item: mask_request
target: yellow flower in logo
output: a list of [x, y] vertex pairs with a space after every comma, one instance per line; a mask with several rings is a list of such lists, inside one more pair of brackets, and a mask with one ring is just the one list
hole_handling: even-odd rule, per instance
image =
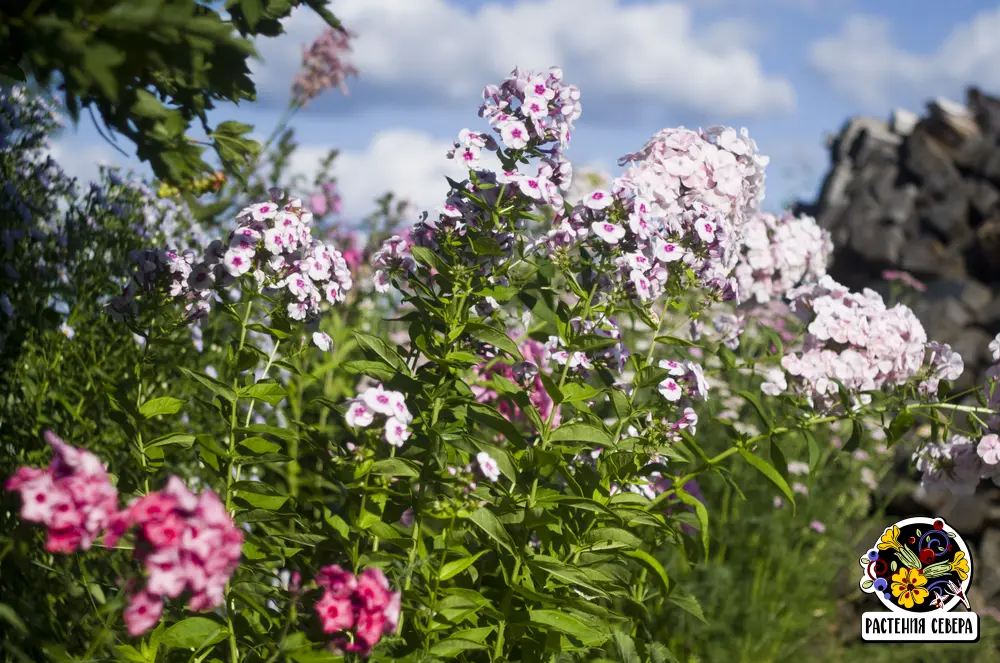
[[965, 557], [965, 553], [961, 551], [958, 551], [950, 563], [951, 570], [957, 572], [960, 579], [964, 581], [968, 577], [969, 571], [968, 561]]
[[891, 592], [901, 606], [907, 609], [912, 609], [915, 604], [922, 604], [925, 598], [929, 596], [929, 591], [923, 586], [927, 584], [927, 579], [919, 569], [915, 569], [903, 567], [897, 573], [892, 576]]
[[899, 550], [901, 546], [898, 540], [900, 533], [900, 528], [894, 525], [891, 529], [886, 530], [881, 537], [877, 546], [881, 550], [885, 550], [892, 549]]

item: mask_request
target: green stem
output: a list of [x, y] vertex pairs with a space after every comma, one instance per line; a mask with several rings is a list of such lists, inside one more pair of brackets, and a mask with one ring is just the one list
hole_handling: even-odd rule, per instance
[[995, 410], [981, 407], [957, 405], [948, 403], [912, 403], [905, 406], [907, 410], [927, 409], [950, 410], [969, 413], [995, 415], [999, 413]]
[[[237, 394], [232, 403], [229, 424], [229, 461], [226, 466], [225, 507], [233, 515], [233, 492], [232, 487], [234, 478], [238, 479], [239, 467], [235, 464], [236, 444], [236, 433], [238, 421], [238, 406], [239, 398]], [[230, 593], [230, 585], [227, 581], [225, 592], [226, 617], [229, 634], [230, 663], [239, 663], [239, 650], [233, 623], [234, 605]], [[247, 299], [246, 309], [240, 327], [240, 338], [235, 357], [237, 361], [245, 345], [248, 323], [252, 311], [253, 299], [249, 294], [244, 292]], [[237, 374], [233, 378], [233, 392], [239, 394], [239, 378]]]

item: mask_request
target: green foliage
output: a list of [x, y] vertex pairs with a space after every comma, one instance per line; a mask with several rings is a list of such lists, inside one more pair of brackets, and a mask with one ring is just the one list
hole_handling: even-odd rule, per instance
[[[73, 120], [78, 123], [82, 111], [96, 111], [106, 130], [123, 135], [135, 144], [138, 158], [149, 163], [158, 178], [180, 186], [214, 170], [204, 158], [205, 147], [211, 148], [226, 170], [244, 187], [243, 172], [260, 147], [245, 136], [252, 128], [230, 121], [210, 128], [206, 114], [220, 102], [239, 103], [256, 99], [256, 88], [249, 75], [249, 60], [256, 56], [252, 39], [282, 35], [282, 23], [298, 5], [307, 5], [332, 27], [340, 24], [320, 0], [228, 0], [223, 15], [218, 4], [188, 0], [10, 0], [0, 11], [0, 74], [21, 82], [31, 78], [44, 85], [58, 86]], [[204, 140], [195, 140], [189, 133], [196, 121], [205, 134]]]

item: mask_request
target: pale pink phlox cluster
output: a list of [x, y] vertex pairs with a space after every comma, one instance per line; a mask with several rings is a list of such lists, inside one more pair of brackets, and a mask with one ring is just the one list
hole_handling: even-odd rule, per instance
[[569, 246], [588, 238], [611, 253], [618, 267], [617, 276], [641, 302], [659, 298], [671, 276], [689, 269], [695, 273], [699, 285], [726, 299], [738, 298], [737, 283], [729, 276], [736, 265], [743, 228], [749, 215], [756, 212], [761, 198], [766, 157], [758, 155], [756, 144], [743, 133], [720, 127], [698, 132], [681, 128], [661, 130], [640, 151], [621, 158], [620, 165], [630, 164], [624, 174], [613, 181], [610, 191], [598, 190], [591, 193], [567, 215], [560, 213], [548, 238], [550, 248]]
[[867, 288], [861, 294], [852, 292], [828, 276], [824, 276], [816, 283], [799, 286], [788, 293], [791, 309], [809, 321], [802, 348], [783, 357], [780, 364], [795, 380], [796, 387], [819, 407], [825, 407], [838, 397], [837, 379], [851, 392], [876, 390], [886, 386], [898, 386], [917, 375], [923, 364], [927, 337], [922, 325], [910, 309], [900, 303], [888, 309], [879, 294]]
[[402, 447], [411, 434], [409, 425], [413, 418], [405, 402], [405, 397], [401, 392], [384, 389], [383, 385], [379, 384], [363, 390], [348, 403], [344, 419], [349, 426], [365, 429], [374, 424], [377, 416], [383, 420], [383, 440], [394, 447]]
[[759, 304], [782, 299], [794, 287], [817, 281], [826, 274], [828, 265], [833, 252], [833, 243], [829, 232], [819, 226], [815, 219], [809, 216], [795, 216], [787, 212], [779, 216], [761, 212], [750, 217], [744, 228], [740, 259], [734, 271], [743, 301], [754, 301]]

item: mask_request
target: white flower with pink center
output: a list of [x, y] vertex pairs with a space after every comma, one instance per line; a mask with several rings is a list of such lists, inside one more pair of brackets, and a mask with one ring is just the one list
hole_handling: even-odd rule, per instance
[[484, 451], [477, 454], [477, 460], [480, 470], [484, 476], [492, 482], [499, 481], [500, 473], [497, 462], [486, 452]]
[[345, 414], [345, 420], [348, 425], [354, 427], [364, 428], [372, 424], [374, 420], [373, 412], [366, 407], [364, 403], [359, 400], [356, 400], [351, 402]]
[[226, 269], [229, 274], [234, 277], [238, 277], [249, 272], [253, 265], [252, 257], [245, 252], [233, 249], [229, 249], [226, 253], [223, 261]]
[[398, 448], [403, 446], [406, 440], [410, 437], [411, 433], [407, 426], [404, 422], [400, 421], [394, 417], [389, 417], [386, 421], [384, 431], [386, 442]]
[[385, 391], [381, 385], [367, 389], [361, 396], [366, 406], [373, 412], [391, 417], [394, 416], [390, 392]]
[[517, 120], [508, 120], [501, 125], [500, 130], [501, 137], [506, 145], [512, 149], [520, 149], [526, 146], [529, 138], [529, 134], [525, 125], [521, 122]]
[[332, 349], [333, 343], [332, 338], [327, 334], [323, 332], [314, 332], [312, 335], [312, 340], [315, 346], [324, 352], [328, 352]]
[[623, 227], [607, 221], [599, 221], [592, 223], [591, 228], [594, 233], [608, 244], [617, 244], [625, 235], [627, 231]]
[[676, 402], [680, 399], [683, 394], [683, 391], [679, 384], [672, 378], [666, 378], [659, 384], [658, 391], [667, 401]]

